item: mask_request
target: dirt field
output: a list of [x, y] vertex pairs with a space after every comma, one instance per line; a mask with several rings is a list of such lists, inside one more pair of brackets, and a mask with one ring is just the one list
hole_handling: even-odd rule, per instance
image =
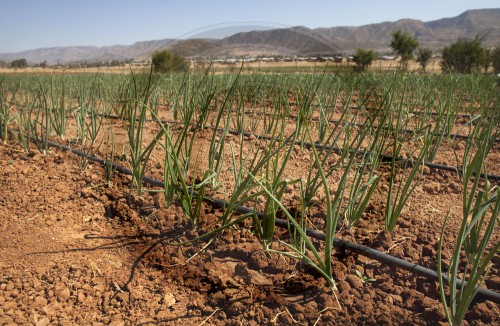
[[[281, 256], [267, 256], [250, 231], [250, 221], [225, 232], [211, 243], [201, 242], [187, 246], [175, 245], [202, 233], [223, 214], [209, 205], [204, 205], [200, 230], [194, 232], [178, 206], [165, 207], [162, 195], [148, 194], [127, 199], [131, 177], [116, 174], [111, 184], [105, 182], [103, 168], [92, 163], [82, 172], [77, 156], [52, 148], [43, 156], [34, 147], [29, 154], [12, 144], [0, 144], [0, 325], [28, 324], [45, 325], [53, 324], [168, 325], [404, 325], [427, 325], [444, 324], [446, 319], [439, 298], [437, 283], [349, 252], [335, 251], [333, 263], [334, 275], [339, 291], [334, 293], [323, 278], [295, 260]], [[349, 231], [342, 229], [338, 236], [436, 270], [436, 252], [440, 229], [448, 210], [451, 215], [447, 235], [451, 237], [459, 228], [461, 208], [461, 188], [457, 174], [428, 169], [392, 234], [383, 230], [383, 207], [386, 183], [381, 183], [358, 226]], [[500, 324], [499, 305], [487, 301], [474, 304], [465, 318], [470, 325]], [[292, 156], [286, 176], [304, 173], [302, 166], [312, 155], [310, 150], [304, 149]], [[496, 290], [500, 289], [499, 262], [495, 260], [485, 287]], [[200, 156], [205, 157], [211, 131], [198, 132], [195, 147]], [[436, 162], [452, 164], [452, 146], [463, 146], [446, 142]], [[495, 174], [499, 174], [500, 151], [497, 144], [487, 163]], [[124, 123], [111, 121], [118, 141], [124, 135]], [[322, 209], [318, 209], [310, 214], [321, 224]], [[444, 260], [450, 259], [452, 243], [445, 247]], [[152, 168], [149, 175], [160, 178], [162, 169]], [[152, 155], [152, 167], [161, 161], [161, 155]], [[365, 282], [355, 271], [374, 281]], [[277, 229], [276, 235], [286, 236], [286, 231]], [[154, 124], [147, 124], [148, 130], [155, 130]], [[228, 142], [235, 141], [235, 136], [228, 136]], [[293, 191], [286, 199], [294, 199]]]
[[[9, 137], [0, 144], [0, 325], [85, 325], [89, 324], [140, 325], [425, 325], [447, 324], [444, 309], [439, 299], [439, 283], [342, 249], [335, 249], [332, 259], [333, 276], [339, 291], [334, 291], [319, 273], [297, 259], [263, 252], [262, 245], [254, 235], [255, 225], [250, 218], [236, 224], [215, 237], [192, 243], [187, 242], [220, 226], [223, 211], [207, 202], [202, 205], [199, 227], [193, 228], [178, 201], [167, 207], [165, 195], [156, 188], [139, 196], [135, 190], [130, 194], [132, 177], [115, 173], [108, 183], [103, 166], [91, 162], [83, 170], [80, 156], [52, 147], [44, 154], [32, 143], [27, 152], [16, 143], [21, 133], [15, 134], [24, 115], [37, 120], [28, 131], [43, 133], [43, 115], [54, 114], [48, 105], [68, 102], [62, 111], [67, 129], [63, 138], [51, 133], [48, 139], [78, 149], [84, 146], [79, 129], [92, 128], [91, 116], [103, 124], [90, 152], [102, 159], [111, 153], [104, 143], [112, 134], [114, 163], [128, 168], [132, 165], [128, 129], [135, 123], [101, 114], [103, 108], [117, 112], [122, 108], [134, 108], [122, 92], [100, 98], [82, 96], [78, 101], [62, 94], [51, 102], [38, 101], [39, 92], [28, 89], [18, 97], [20, 102], [8, 101]], [[372, 163], [380, 179], [358, 224], [349, 229], [341, 216], [337, 236], [437, 271], [437, 248], [442, 226], [448, 214], [443, 255], [445, 271], [448, 267], [462, 219], [463, 183], [456, 173], [425, 167], [421, 168], [422, 176], [392, 232], [385, 231], [385, 212], [390, 176], [389, 163]], [[187, 138], [193, 139], [190, 168], [184, 178], [190, 185], [199, 181], [208, 169], [211, 139], [222, 140], [223, 150], [215, 150], [221, 164], [217, 183], [208, 187], [206, 195], [225, 200], [230, 198], [235, 188], [235, 170], [248, 168], [249, 159], [236, 162], [237, 158], [252, 157], [273, 148], [268, 140], [258, 141], [257, 135], [269, 134], [270, 116], [284, 138], [295, 132], [304, 97], [303, 92], [278, 92], [279, 97], [245, 97], [248, 83], [241, 85], [241, 96], [235, 96], [233, 104], [225, 108], [223, 96], [210, 98], [205, 123], [213, 126], [217, 116], [232, 131], [239, 125], [252, 130], [253, 134], [228, 133], [224, 140], [219, 131], [210, 127], [197, 128], [190, 124], [184, 129], [178, 121], [169, 125], [169, 133], [175, 140], [185, 129]], [[369, 96], [364, 100], [354, 91], [346, 103], [328, 102], [328, 128], [333, 128], [346, 112], [357, 118], [349, 122], [364, 122], [363, 118], [378, 114], [378, 98]], [[290, 155], [280, 180], [305, 180], [316, 162], [311, 148], [299, 143], [290, 146]], [[453, 118], [451, 131], [465, 137], [474, 125], [469, 114], [482, 107], [475, 97], [451, 97], [461, 115]], [[161, 100], [154, 101], [160, 120], [171, 121], [204, 101], [173, 105], [184, 93], [171, 93], [166, 85]], [[465, 316], [467, 325], [500, 324], [499, 304], [488, 301], [476, 301]], [[456, 166], [466, 147], [466, 140], [443, 137], [438, 152], [433, 163]], [[325, 231], [325, 188], [319, 187], [302, 218], [312, 228]], [[335, 189], [342, 181], [345, 157], [334, 151], [327, 156], [323, 166], [340, 166], [326, 178], [329, 189]], [[146, 175], [161, 181], [164, 173], [165, 150], [157, 144], [149, 158]], [[300, 183], [290, 183], [280, 201], [291, 212], [300, 212]], [[396, 139], [404, 145], [400, 155], [409, 157], [422, 148], [420, 134], [405, 134]], [[500, 175], [500, 142], [495, 142], [484, 164], [489, 174]], [[483, 287], [499, 292], [500, 287], [500, 261], [496, 255]], [[141, 142], [148, 145], [159, 134], [159, 123], [145, 121]], [[343, 120], [350, 133], [340, 133], [338, 143], [349, 147], [349, 140], [366, 128]], [[310, 107], [307, 126], [317, 138], [320, 124], [319, 105]], [[414, 106], [408, 112], [408, 128], [418, 128], [421, 117]], [[292, 231], [276, 228], [273, 238], [290, 242]], [[259, 212], [266, 206], [265, 197], [259, 194], [252, 203]], [[385, 136], [384, 146], [392, 147], [394, 129]], [[312, 240], [316, 250], [324, 250], [324, 242]], [[272, 249], [284, 249], [283, 244], [274, 240]], [[304, 74], [303, 79], [291, 79], [297, 83], [305, 82], [311, 74]], [[352, 182], [354, 171], [347, 169], [347, 181]], [[367, 148], [370, 140], [365, 138], [359, 148]], [[96, 110], [85, 114], [81, 107], [91, 107]], [[255, 179], [268, 177], [260, 169]], [[498, 241], [500, 235], [496, 229], [491, 241]], [[408, 173], [397, 173], [397, 183]], [[129, 77], [107, 81], [112, 85]], [[428, 117], [429, 128], [438, 121]], [[82, 91], [88, 87], [81, 78]], [[283, 156], [281, 152], [276, 157], [278, 164]], [[251, 193], [256, 186], [244, 190]]]

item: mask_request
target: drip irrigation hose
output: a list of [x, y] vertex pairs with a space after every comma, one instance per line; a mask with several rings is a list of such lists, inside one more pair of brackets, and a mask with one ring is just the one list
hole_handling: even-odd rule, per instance
[[[459, 134], [449, 133], [445, 133], [433, 132], [432, 135], [436, 136], [440, 136], [448, 138], [455, 139], [467, 140], [472, 139], [470, 136]], [[399, 131], [403, 133], [410, 134], [417, 132], [415, 131], [417, 130], [407, 129], [400, 129]], [[351, 125], [362, 128], [366, 127], [366, 124], [358, 123], [352, 123]], [[342, 123], [342, 121], [338, 120], [328, 120], [328, 122], [336, 124]], [[376, 129], [381, 128], [384, 130], [388, 130], [389, 128], [388, 127], [372, 126]], [[494, 137], [493, 142], [500, 142], [500, 138], [495, 138]]]
[[[429, 162], [422, 162], [423, 165], [433, 169], [447, 171], [461, 174], [463, 170], [462, 168]], [[227, 133], [234, 135], [242, 135], [246, 137], [254, 137], [258, 139], [269, 140], [273, 140], [273, 137], [264, 135], [256, 135], [251, 133], [234, 131], [235, 130], [228, 130]], [[337, 146], [330, 146], [314, 143], [314, 146], [319, 149], [331, 149], [337, 153], [342, 153], [343, 149]], [[401, 157], [396, 157], [395, 162], [407, 163], [406, 166], [411, 167], [417, 163], [417, 160], [408, 159]], [[492, 181], [500, 181], [500, 176], [498, 175], [480, 173], [479, 177], [484, 179], [487, 178]], [[381, 154], [380, 157], [383, 162], [391, 162], [393, 158], [391, 155]], [[313, 145], [308, 142], [303, 142], [299, 140], [295, 140], [295, 145], [302, 145], [309, 149]], [[361, 155], [370, 153], [369, 151], [359, 150], [350, 150], [349, 152]], [[182, 124], [182, 122], [170, 121], [159, 121], [163, 124]], [[111, 115], [99, 115], [106, 118], [115, 119], [123, 119], [119, 117]], [[208, 125], [203, 127], [214, 129], [213, 126]], [[148, 122], [156, 122], [155, 120], [147, 119]], [[223, 129], [219, 127], [218, 131], [223, 131]]]
[[[403, 269], [434, 281], [439, 281], [438, 273], [435, 271], [390, 255], [357, 243], [337, 238], [334, 238], [333, 243], [334, 248], [345, 249], [388, 265]], [[46, 145], [65, 151], [70, 151], [75, 154], [84, 157], [89, 160], [100, 164], [104, 166], [107, 162], [102, 159], [75, 149], [49, 141]], [[488, 300], [500, 304], [500, 293], [480, 287], [477, 293], [475, 299]], [[223, 209], [229, 206], [228, 202], [220, 199], [204, 196], [204, 200], [208, 203]], [[324, 233], [307, 228], [305, 233], [311, 237], [321, 241], [325, 241], [326, 237]], [[254, 213], [260, 218], [264, 217], [262, 213], [243, 206], [238, 206], [235, 211], [242, 214], [249, 213]], [[143, 177], [142, 181], [150, 185], [163, 188], [164, 182], [148, 177]], [[121, 173], [127, 175], [132, 175], [132, 171], [124, 167], [112, 163], [112, 168]], [[285, 220], [277, 218], [275, 224], [279, 227], [289, 229], [289, 223]], [[456, 279], [457, 287], [466, 286], [467, 282]], [[447, 282], [448, 278], [443, 274], [443, 277]], [[194, 193], [195, 197], [198, 194]]]
[[[472, 137], [465, 135], [449, 133], [445, 133], [441, 134], [441, 133], [436, 132], [432, 134], [436, 136], [441, 136], [452, 139], [454, 138], [464, 140], [468, 140]], [[112, 119], [125, 120], [118, 116], [114, 115], [102, 114], [97, 115], [105, 118]], [[183, 124], [183, 122], [175, 121], [168, 121], [159, 121], [163, 124]], [[404, 133], [409, 133], [407, 134], [415, 133], [415, 130], [409, 129], [401, 129], [400, 131]], [[348, 123], [351, 125], [362, 128], [366, 126], [366, 124], [358, 123]], [[339, 124], [343, 122], [340, 120], [328, 120], [328, 122], [335, 124]], [[152, 119], [146, 119], [147, 122], [156, 122], [156, 120]], [[500, 142], [500, 138], [494, 138], [493, 141], [496, 142]], [[289, 117], [297, 119], [297, 116], [289, 115]], [[387, 131], [388, 127], [381, 127]], [[378, 126], [374, 126], [374, 128], [381, 128]], [[204, 126], [206, 127], [213, 128], [212, 126]], [[317, 118], [314, 120], [318, 120]]]
[[[469, 118], [469, 119], [473, 117], [471, 114], [466, 114], [461, 113], [454, 115], [459, 118], [465, 118], [465, 119]], [[411, 111], [408, 113], [415, 115], [422, 115], [423, 113], [420, 111]], [[376, 107], [366, 107], [363, 109], [370, 110], [379, 110], [382, 108]], [[438, 112], [427, 112], [425, 114], [429, 114], [431, 115], [438, 116], [442, 114]], [[361, 107], [357, 106], [351, 106], [348, 108], [352, 109], [361, 110]], [[329, 107], [333, 107], [333, 105], [329, 105], [331, 106], [323, 106], [327, 108]], [[294, 103], [290, 103], [288, 104], [292, 104]]]
[[[450, 166], [428, 162], [423, 162], [422, 164], [430, 168], [458, 173], [462, 173], [462, 168], [458, 168], [453, 166]], [[339, 147], [335, 146], [330, 146], [324, 145], [317, 143], [312, 144], [308, 142], [295, 141], [296, 146], [301, 144], [308, 148], [314, 146], [319, 149], [331, 149], [338, 153], [342, 153], [343, 149]], [[395, 160], [397, 162], [407, 163], [406, 167], [411, 167], [417, 163], [417, 161], [412, 159], [408, 159], [401, 157], [396, 157]], [[479, 177], [485, 179], [487, 176], [488, 180], [500, 181], [500, 176], [496, 175], [480, 173]], [[392, 161], [393, 157], [385, 154], [380, 154], [381, 161], [388, 162]], [[361, 155], [370, 153], [369, 151], [359, 150], [349, 150], [350, 153], [355, 153]], [[261, 139], [268, 140], [272, 140], [273, 137], [262, 135], [257, 135], [256, 138]], [[229, 130], [228, 133], [236, 135], [239, 135], [240, 133], [236, 131]], [[247, 133], [242, 133], [242, 135], [247, 136], [253, 136], [253, 134]]]

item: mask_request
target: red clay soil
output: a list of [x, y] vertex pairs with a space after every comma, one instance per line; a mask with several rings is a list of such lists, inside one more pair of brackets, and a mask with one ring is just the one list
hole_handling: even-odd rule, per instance
[[[174, 245], [202, 233], [205, 225], [213, 223], [223, 213], [209, 206], [205, 206], [200, 231], [193, 231], [178, 206], [166, 208], [159, 194], [127, 197], [130, 178], [116, 175], [111, 185], [105, 182], [102, 167], [91, 163], [83, 172], [75, 155], [52, 149], [45, 155], [36, 152], [24, 153], [19, 148], [1, 144], [0, 152], [0, 325], [75, 325], [105, 324], [116, 325], [340, 325], [433, 325], [445, 323], [444, 310], [439, 300], [437, 283], [385, 265], [349, 252], [335, 252], [332, 264], [339, 291], [334, 293], [323, 278], [296, 261], [282, 256], [269, 256], [261, 251], [261, 246], [251, 233], [249, 224], [243, 223], [237, 228], [228, 230], [211, 242], [201, 242], [186, 246]], [[436, 270], [436, 247], [444, 212], [453, 203], [460, 204], [460, 192], [454, 188], [456, 176], [448, 172], [428, 171], [408, 210], [411, 214], [403, 214], [394, 233], [383, 232], [383, 207], [374, 199], [359, 225], [350, 231], [341, 231], [340, 236]], [[487, 301], [474, 304], [466, 316], [467, 325], [500, 324], [499, 305]], [[495, 260], [485, 287], [498, 291], [500, 287], [499, 261]], [[363, 282], [356, 272], [376, 280]], [[450, 256], [451, 243], [445, 250], [445, 260]], [[458, 225], [451, 225], [449, 236], [455, 231]]]

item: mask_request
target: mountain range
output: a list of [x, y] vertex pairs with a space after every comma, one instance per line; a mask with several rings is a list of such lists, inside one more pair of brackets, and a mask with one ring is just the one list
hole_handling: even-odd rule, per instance
[[75, 62], [89, 62], [134, 59], [141, 60], [149, 58], [154, 51], [161, 49], [169, 49], [184, 56], [193, 58], [200, 57], [223, 57], [269, 55], [295, 56], [349, 54], [355, 52], [357, 48], [371, 49], [383, 54], [392, 53], [389, 45], [392, 32], [398, 29], [406, 31], [415, 36], [422, 46], [438, 51], [462, 37], [472, 38], [478, 35], [485, 35], [484, 45], [489, 46], [500, 46], [500, 8], [469, 10], [455, 17], [425, 22], [412, 19], [402, 19], [395, 22], [385, 22], [355, 27], [335, 27], [311, 29], [302, 26], [236, 33], [221, 39], [199, 38], [182, 40], [176, 39], [167, 39], [137, 42], [131, 45], [119, 45], [99, 47], [87, 46], [55, 47], [0, 54], [0, 60], [9, 61], [25, 57], [31, 65], [45, 61], [49, 64], [65, 64]]

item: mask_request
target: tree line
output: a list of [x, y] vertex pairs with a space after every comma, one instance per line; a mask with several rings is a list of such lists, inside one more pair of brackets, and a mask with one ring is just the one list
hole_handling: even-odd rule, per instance
[[[461, 38], [443, 49], [440, 65], [443, 72], [458, 73], [466, 73], [479, 72], [483, 70], [487, 72], [491, 64], [496, 74], [500, 73], [500, 44], [493, 49], [489, 49], [483, 46], [485, 35], [479, 35], [472, 39], [468, 38]], [[419, 42], [410, 33], [397, 30], [390, 35], [392, 36], [390, 46], [396, 54], [400, 57], [401, 67], [403, 70], [407, 70], [409, 61], [415, 59], [420, 65], [424, 73], [426, 68], [433, 56], [433, 52], [430, 48], [419, 47]], [[357, 71], [364, 71], [377, 58], [377, 54], [373, 50], [358, 49], [353, 58]]]

